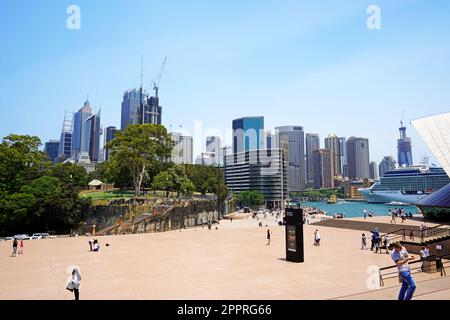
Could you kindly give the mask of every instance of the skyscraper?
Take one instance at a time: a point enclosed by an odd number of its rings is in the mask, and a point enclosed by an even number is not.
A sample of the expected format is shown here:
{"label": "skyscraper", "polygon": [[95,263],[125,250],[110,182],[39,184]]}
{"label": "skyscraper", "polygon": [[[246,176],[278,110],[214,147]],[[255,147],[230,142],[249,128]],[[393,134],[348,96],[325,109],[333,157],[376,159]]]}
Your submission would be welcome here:
{"label": "skyscraper", "polygon": [[142,114],[141,105],[147,98],[148,94],[144,91],[133,89],[134,90],[129,90],[124,93],[121,112],[121,131],[125,131],[128,125],[133,124],[138,124],[142,123]]}
{"label": "skyscraper", "polygon": [[403,122],[401,122],[401,127],[399,128],[400,134],[400,139],[398,139],[398,160],[399,166],[409,166],[413,165],[412,154],[412,147],[411,138],[406,136],[406,128],[407,127],[403,126]]}
{"label": "skyscraper", "polygon": [[58,159],[59,146],[60,142],[59,140],[50,140],[50,141],[45,143],[45,151],[53,163],[56,163]]}
{"label": "skyscraper", "polygon": [[63,126],[61,134],[60,139],[58,154],[58,161],[62,162],[72,156],[72,143],[73,119],[73,115],[70,113],[66,112],[64,119]]}
{"label": "skyscraper", "polygon": [[100,110],[98,113],[91,116],[83,122],[81,130],[81,148],[80,152],[83,156],[88,155],[91,162],[97,162],[101,159],[99,158],[100,144],[100,137],[102,133],[100,125]]}
{"label": "skyscraper", "polygon": [[385,173],[392,170],[396,167],[397,162],[395,160],[392,156],[385,156],[379,165],[379,175],[380,177],[384,177]]}
{"label": "skyscraper", "polygon": [[311,133],[306,133],[305,143],[306,145],[306,175],[308,186],[313,186],[314,179],[313,160],[313,152],[320,149],[320,141],[319,134]]}
{"label": "skyscraper", "polygon": [[150,96],[144,103],[144,124],[156,124],[161,125],[162,112],[162,108],[159,104],[159,97]]}
{"label": "skyscraper", "polygon": [[78,112],[74,113],[73,129],[72,136],[72,142],[73,154],[77,157],[81,150],[82,132],[82,128],[83,124],[88,118],[92,116],[92,110],[90,106],[88,99],[84,104],[82,108],[80,108]]}
{"label": "skyscraper", "polygon": [[116,131],[117,131],[116,127],[112,126],[106,128],[105,141],[104,158],[105,161],[109,160],[110,154],[110,149],[109,151],[106,147],[106,144],[113,140],[115,136]]}
{"label": "skyscraper", "polygon": [[219,165],[223,163],[223,159],[221,141],[220,137],[216,136],[208,136],[210,137],[206,137],[206,153],[210,153],[211,159],[212,157],[213,164]]}
{"label": "skyscraper", "polygon": [[335,135],[329,135],[325,140],[325,148],[329,150],[330,150],[332,173],[333,178],[334,177],[342,176],[341,158],[340,139]]}
{"label": "skyscraper", "polygon": [[320,149],[313,152],[314,172],[314,188],[316,189],[329,188],[333,188],[332,163],[331,158],[331,154],[330,150],[326,149]]}
{"label": "skyscraper", "polygon": [[265,130],[264,133],[265,145],[265,149],[271,149],[273,148],[275,144],[273,140],[274,138],[271,130]]}
{"label": "skyscraper", "polygon": [[339,140],[340,151],[341,161],[341,168],[342,176],[344,177],[348,177],[347,157],[346,144],[346,138],[344,137],[340,137]]}
{"label": "skyscraper", "polygon": [[350,180],[360,180],[369,178],[369,163],[370,159],[369,146],[369,140],[365,138],[354,137],[350,137],[347,141],[347,155],[348,173]]}
{"label": "skyscraper", "polygon": [[375,161],[371,161],[369,165],[369,178],[373,180],[378,179],[378,166],[376,162]]}
{"label": "skyscraper", "polygon": [[303,126],[283,126],[275,128],[276,132],[277,147],[284,149],[287,152],[289,168],[289,174],[290,192],[296,192],[301,191],[306,189],[306,176],[305,149],[304,141],[305,141]]}
{"label": "skyscraper", "polygon": [[239,153],[244,151],[264,149],[264,117],[245,117],[239,119],[233,120],[233,153]]}
{"label": "skyscraper", "polygon": [[184,136],[179,133],[170,133],[171,138],[174,143],[174,147],[173,148],[171,157],[171,161],[176,164],[193,164],[193,138],[190,136]]}

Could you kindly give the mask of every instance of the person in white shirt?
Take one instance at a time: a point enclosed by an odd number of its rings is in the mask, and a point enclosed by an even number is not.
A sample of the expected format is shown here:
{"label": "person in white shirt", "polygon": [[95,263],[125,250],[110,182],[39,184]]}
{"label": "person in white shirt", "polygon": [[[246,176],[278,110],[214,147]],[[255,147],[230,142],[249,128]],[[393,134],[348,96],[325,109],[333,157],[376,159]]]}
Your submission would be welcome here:
{"label": "person in white shirt", "polygon": [[314,245],[316,246],[320,246],[320,243],[321,237],[317,229],[314,233]]}
{"label": "person in white shirt", "polygon": [[79,291],[81,279],[81,276],[78,269],[76,267],[72,272],[72,277],[70,281],[67,286],[67,290],[74,292],[75,300],[79,300]]}
{"label": "person in white shirt", "polygon": [[409,256],[407,250],[399,243],[394,244],[394,250],[391,255],[392,260],[396,263],[399,274],[402,280],[402,286],[399,295],[398,300],[411,300],[416,289],[416,285],[413,278],[411,274],[410,268],[408,263],[416,258],[413,256]]}

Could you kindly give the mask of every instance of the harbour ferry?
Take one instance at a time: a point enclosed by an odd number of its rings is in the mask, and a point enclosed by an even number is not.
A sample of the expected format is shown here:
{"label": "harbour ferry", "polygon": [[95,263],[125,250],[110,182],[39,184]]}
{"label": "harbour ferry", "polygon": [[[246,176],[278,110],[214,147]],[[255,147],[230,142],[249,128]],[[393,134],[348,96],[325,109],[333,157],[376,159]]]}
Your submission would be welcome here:
{"label": "harbour ferry", "polygon": [[450,183],[450,179],[443,168],[436,167],[423,164],[421,165],[406,167],[401,167],[387,172],[369,188],[357,189],[365,198],[370,203],[382,203],[384,204],[393,202],[410,203],[415,203],[424,197],[436,191]]}

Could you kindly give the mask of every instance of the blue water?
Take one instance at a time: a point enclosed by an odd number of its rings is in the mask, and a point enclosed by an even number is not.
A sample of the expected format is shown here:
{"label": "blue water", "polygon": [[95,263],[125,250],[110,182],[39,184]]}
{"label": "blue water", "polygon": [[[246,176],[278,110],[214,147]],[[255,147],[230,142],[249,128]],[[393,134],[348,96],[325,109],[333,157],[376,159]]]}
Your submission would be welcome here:
{"label": "blue water", "polygon": [[319,209],[325,212],[329,215],[334,216],[335,213],[342,213],[344,216],[344,218],[357,217],[364,217],[364,210],[367,210],[367,212],[373,212],[375,216],[388,216],[388,209],[401,208],[405,209],[406,213],[410,213],[415,214],[419,212],[417,207],[413,206],[398,207],[392,206],[387,206],[383,204],[370,204],[366,202],[346,202],[335,204],[328,204],[325,202],[302,202],[302,207],[314,207]]}

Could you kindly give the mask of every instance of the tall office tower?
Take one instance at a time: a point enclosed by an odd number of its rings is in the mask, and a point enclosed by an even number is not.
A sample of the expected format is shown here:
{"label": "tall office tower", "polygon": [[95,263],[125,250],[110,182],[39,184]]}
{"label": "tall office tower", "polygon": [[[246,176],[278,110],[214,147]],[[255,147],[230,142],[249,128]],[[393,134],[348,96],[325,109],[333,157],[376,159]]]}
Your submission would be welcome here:
{"label": "tall office tower", "polygon": [[83,122],[82,126],[81,141],[81,148],[80,152],[85,158],[87,154],[91,162],[99,162],[100,158],[99,156],[100,148],[100,137],[102,134],[102,130],[100,126],[100,110],[98,113],[91,116]]}
{"label": "tall office tower", "polygon": [[319,134],[311,133],[306,133],[305,143],[306,147],[306,177],[308,186],[313,187],[314,178],[313,161],[313,152],[320,149],[320,141]]}
{"label": "tall office tower", "polygon": [[401,127],[399,128],[400,134],[400,139],[398,139],[398,160],[399,166],[411,166],[413,165],[412,154],[412,145],[411,138],[406,136],[406,128],[403,124],[403,122],[401,122]]}
{"label": "tall office tower", "polygon": [[82,131],[83,124],[89,117],[93,116],[92,109],[90,106],[88,99],[84,104],[82,108],[80,108],[78,112],[74,113],[73,129],[72,136],[72,143],[73,153],[76,158],[81,151]]}
{"label": "tall office tower", "polygon": [[264,130],[264,137],[265,149],[272,149],[277,144],[275,143],[274,142],[274,138],[271,130]]}
{"label": "tall office tower", "polygon": [[170,133],[171,138],[174,143],[174,147],[173,148],[171,157],[171,161],[176,164],[193,164],[193,138],[190,136],[184,136],[179,133]]}
{"label": "tall office tower", "polygon": [[215,154],[209,152],[205,152],[198,156],[196,158],[195,163],[196,165],[209,166],[216,165],[215,160]]}
{"label": "tall office tower", "polygon": [[230,192],[237,194],[244,191],[253,190],[261,192],[263,195],[266,207],[271,208],[282,207],[283,203],[282,199],[285,200],[289,197],[289,184],[287,156],[285,150],[272,148],[268,150],[264,149],[247,151],[240,153],[233,153],[225,156],[224,167],[225,182]]}
{"label": "tall office tower", "polygon": [[221,165],[223,162],[222,148],[221,141],[220,137],[216,136],[208,136],[210,137],[206,137],[206,153],[210,153],[214,165]]}
{"label": "tall office tower", "polygon": [[384,177],[385,173],[395,169],[397,163],[393,157],[391,156],[385,156],[379,165],[379,175],[380,177]]}
{"label": "tall office tower", "polygon": [[70,113],[66,112],[65,114],[62,131],[61,134],[59,147],[58,154],[58,161],[62,162],[72,156],[72,142],[73,120],[73,115]]}
{"label": "tall office tower", "polygon": [[334,135],[329,135],[325,140],[325,148],[329,150],[330,150],[331,159],[332,171],[332,176],[335,177],[342,176],[341,157],[340,140],[338,136],[333,134]]}
{"label": "tall office tower", "polygon": [[150,96],[144,103],[144,124],[156,124],[161,125],[162,112],[162,108],[159,104],[159,97]]}
{"label": "tall office tower", "polygon": [[304,143],[305,139],[303,127],[299,126],[282,126],[275,129],[276,133],[277,147],[285,150],[288,156],[289,170],[289,186],[291,192],[298,192],[306,189],[306,176],[305,149],[305,145]]}
{"label": "tall office tower", "polygon": [[225,161],[225,157],[229,155],[233,154],[233,150],[232,146],[226,146],[222,148],[222,161],[223,165]]}
{"label": "tall office tower", "polygon": [[330,150],[326,149],[321,149],[313,151],[314,183],[314,189],[330,188],[334,187],[332,171],[332,167],[331,154]]}
{"label": "tall office tower", "polygon": [[45,151],[53,163],[56,163],[58,159],[59,146],[60,142],[59,140],[50,140],[50,141],[45,143]]}
{"label": "tall office tower", "polygon": [[245,117],[239,119],[233,120],[233,153],[240,153],[244,151],[264,149],[264,117]]}
{"label": "tall office tower", "polygon": [[354,137],[350,137],[347,141],[346,145],[347,147],[347,156],[348,172],[350,180],[360,180],[369,178],[369,163],[370,159],[369,148],[369,140],[365,138]]}
{"label": "tall office tower", "polygon": [[342,176],[344,177],[348,177],[347,159],[346,142],[346,138],[344,137],[340,137],[339,139],[339,143],[341,163],[341,168]]}
{"label": "tall office tower", "polygon": [[371,161],[369,165],[369,178],[373,180],[378,179],[378,165],[375,161]]}
{"label": "tall office tower", "polygon": [[110,149],[109,151],[107,147],[106,149],[106,144],[113,140],[115,136],[116,131],[117,131],[116,127],[112,126],[106,128],[105,141],[104,146],[105,144],[104,153],[104,159],[105,161],[109,160],[110,156]]}
{"label": "tall office tower", "polygon": [[138,89],[132,89],[134,90],[129,90],[124,93],[121,112],[121,131],[125,131],[128,125],[133,124],[142,124],[142,109],[141,105],[144,105],[145,101],[148,99],[148,95],[146,91]]}

